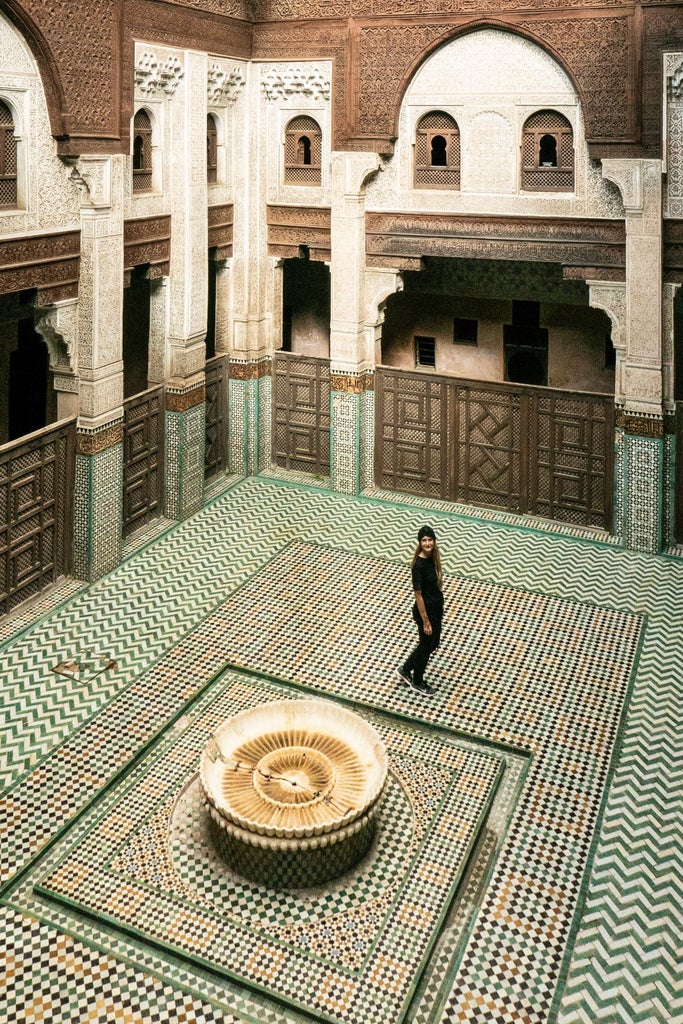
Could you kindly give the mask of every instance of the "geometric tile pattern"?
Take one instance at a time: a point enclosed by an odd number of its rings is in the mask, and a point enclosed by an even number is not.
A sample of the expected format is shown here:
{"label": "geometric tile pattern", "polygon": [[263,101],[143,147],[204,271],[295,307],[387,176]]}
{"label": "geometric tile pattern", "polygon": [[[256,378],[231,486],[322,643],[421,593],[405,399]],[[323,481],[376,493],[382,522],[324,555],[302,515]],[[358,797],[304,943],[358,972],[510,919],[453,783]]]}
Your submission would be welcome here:
{"label": "geometric tile pattern", "polygon": [[[5,783],[3,841],[32,828],[35,807],[43,807],[40,841],[19,843],[5,864],[10,876],[110,779],[199,692],[211,667],[196,664],[196,649],[186,642],[230,595],[291,541],[303,540],[389,562],[406,569],[417,527],[430,520],[438,533],[445,571],[452,577],[537,594],[648,617],[626,722],[618,747],[600,831],[592,852],[594,869],[584,888],[585,914],[567,940],[574,952],[565,989],[558,991],[548,1020],[579,1024],[603,1020],[623,1024],[679,1024],[683,1019],[680,997],[680,959],[672,959],[680,924],[679,880],[683,874],[680,840],[682,731],[679,722],[683,688],[680,670],[683,647],[683,567],[681,561],[615,549],[613,538],[516,517],[380,493],[355,499],[281,481],[248,478],[234,485],[200,512],[55,609],[43,604],[34,624],[6,634],[0,646],[0,670],[8,715],[2,734]],[[110,936],[111,956],[95,953],[100,937],[95,925],[78,931],[85,953],[58,966],[50,952],[72,928],[67,911],[55,916],[55,929],[30,921],[41,913],[26,895],[28,918],[6,909],[1,925],[9,945],[30,953],[16,972],[24,991],[60,993],[51,1017],[62,1024],[81,1019],[83,989],[104,981],[109,1020],[163,1020],[167,1009],[179,1019],[220,1019],[279,1024],[300,1019],[293,1010],[277,1010],[271,1002],[178,966],[164,973],[159,958],[121,936]],[[104,672],[85,687],[51,673],[52,665],[90,648],[116,659],[119,668],[110,679]],[[65,802],[46,806],[36,773],[50,757],[58,765]],[[90,779],[87,759],[70,761],[73,745],[86,726],[98,731],[100,763]],[[437,993],[452,985],[449,936],[445,934],[432,972]],[[429,724],[436,708],[412,695],[396,695],[405,716]],[[128,695],[131,715],[157,702],[130,737],[115,713]],[[416,1024],[445,1019],[440,1011],[424,1014],[419,1003],[413,1016]],[[490,1012],[494,1021],[520,1018],[511,998],[504,1012]],[[145,675],[164,663],[165,677],[150,689]],[[447,635],[433,666],[443,668],[453,637]],[[198,1016],[206,1000],[215,1008],[213,1018]],[[101,724],[115,725],[112,750]],[[13,1019],[23,1017],[15,1002],[7,1008]],[[385,695],[376,693],[370,701],[382,708]],[[403,601],[403,575],[396,600]],[[145,996],[140,1013],[136,992]],[[174,684],[174,669],[184,677]]]}
{"label": "geometric tile pattern", "polygon": [[[495,1008],[500,992],[515,994],[520,1014],[535,1012],[542,1021],[548,1015],[576,906],[640,637],[641,619],[624,613],[500,588],[476,581],[448,578],[445,582],[444,642],[431,665],[438,688],[430,720],[533,753],[525,792],[454,987],[454,1006],[447,1008],[447,1020],[473,1021],[483,1005]],[[222,616],[239,627],[216,641],[227,661],[288,679],[313,690],[337,693],[402,712],[402,693],[396,689],[391,669],[402,660],[412,636],[406,637],[410,600],[407,568],[314,545],[292,543],[223,605]]]}
{"label": "geometric tile pattern", "polygon": [[626,477],[625,484],[625,544],[631,549],[655,554],[662,549],[662,478],[663,442],[656,438],[633,437],[627,434],[624,436]]}
{"label": "geometric tile pattern", "polygon": [[82,825],[75,843],[68,838],[60,845],[70,850],[63,856],[58,849],[38,890],[166,946],[179,956],[212,964],[213,969],[309,1009],[318,1019],[395,1024],[402,1020],[414,979],[436,936],[441,917],[452,896],[502,770],[501,756],[454,744],[443,737],[378,722],[377,728],[387,745],[390,762],[390,785],[372,855],[328,892],[314,894],[285,893],[243,881],[209,863],[198,875],[191,846],[168,841],[175,795],[190,784],[196,788],[197,759],[212,732],[226,717],[275,696],[265,688],[236,686],[230,681],[198,718],[176,733],[172,744],[132,780],[125,778],[103,814],[98,807]]}

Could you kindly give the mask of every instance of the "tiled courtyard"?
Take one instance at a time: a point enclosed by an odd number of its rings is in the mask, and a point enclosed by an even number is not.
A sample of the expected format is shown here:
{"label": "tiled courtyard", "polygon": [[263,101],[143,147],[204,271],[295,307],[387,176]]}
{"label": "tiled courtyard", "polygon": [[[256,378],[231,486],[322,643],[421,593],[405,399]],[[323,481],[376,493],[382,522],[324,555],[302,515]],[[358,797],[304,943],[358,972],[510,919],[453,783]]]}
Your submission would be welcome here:
{"label": "tiled courtyard", "polygon": [[[683,1021],[681,986],[682,823],[683,559],[629,554],[586,533],[394,500],[385,495],[348,498],[283,479],[250,478],[233,484],[194,517],[141,547],[110,575],[89,588],[71,583],[3,626],[0,654],[4,702],[2,774],[2,936],[5,979],[0,1022],[284,1022],[574,1024]],[[363,862],[324,891],[278,892],[229,873],[212,846],[196,783],[199,752],[220,720],[263,701],[314,695],[343,703],[371,719],[386,741],[391,779],[373,848]],[[436,695],[425,698],[400,686],[393,670],[414,641],[408,568],[417,528],[428,520],[436,529],[444,563],[446,607],[443,644],[429,668]]]}

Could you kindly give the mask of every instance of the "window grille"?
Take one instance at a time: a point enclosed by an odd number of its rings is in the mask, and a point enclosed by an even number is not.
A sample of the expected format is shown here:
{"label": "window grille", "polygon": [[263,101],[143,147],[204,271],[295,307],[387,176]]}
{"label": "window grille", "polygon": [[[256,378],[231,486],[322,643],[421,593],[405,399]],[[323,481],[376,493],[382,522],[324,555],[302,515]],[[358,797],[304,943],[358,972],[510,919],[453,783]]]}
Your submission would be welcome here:
{"label": "window grille", "polygon": [[457,124],[451,116],[442,111],[433,111],[423,116],[418,123],[416,130],[414,180],[414,187],[421,188],[460,189],[460,136]]}
{"label": "window grille", "polygon": [[217,182],[218,176],[218,141],[216,121],[210,113],[207,117],[207,181],[209,184]]}
{"label": "window grille", "polygon": [[417,366],[424,366],[435,367],[435,352],[436,340],[434,337],[420,336],[414,336],[415,348],[415,362]]}
{"label": "window grille", "polygon": [[134,123],[133,156],[133,192],[138,193],[152,191],[152,125],[149,116],[145,110],[140,110],[135,114]]}
{"label": "window grille", "polygon": [[522,138],[522,169],[521,186],[523,190],[550,191],[574,191],[574,157],[573,134],[571,126],[564,116],[554,111],[544,110],[534,114],[525,122]]}
{"label": "window grille", "polygon": [[293,119],[287,124],[285,132],[285,159],[284,184],[313,185],[321,185],[322,131],[313,117],[300,116]]}
{"label": "window grille", "polygon": [[0,208],[16,208],[18,199],[17,182],[17,140],[14,134],[14,125],[12,113],[5,103],[0,100]]}

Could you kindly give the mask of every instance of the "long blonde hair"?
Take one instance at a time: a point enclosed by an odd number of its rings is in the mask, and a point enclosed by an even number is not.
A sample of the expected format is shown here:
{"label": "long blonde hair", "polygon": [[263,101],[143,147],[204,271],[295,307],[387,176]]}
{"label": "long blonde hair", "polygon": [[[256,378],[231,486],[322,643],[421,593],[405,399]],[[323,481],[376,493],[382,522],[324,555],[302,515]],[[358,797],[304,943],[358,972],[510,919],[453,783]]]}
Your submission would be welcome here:
{"label": "long blonde hair", "polygon": [[[437,543],[435,539],[431,556],[436,572],[439,589],[442,589],[443,578],[440,555]],[[415,550],[411,564],[411,570],[416,563],[416,561],[420,556],[421,546],[419,541]]]}

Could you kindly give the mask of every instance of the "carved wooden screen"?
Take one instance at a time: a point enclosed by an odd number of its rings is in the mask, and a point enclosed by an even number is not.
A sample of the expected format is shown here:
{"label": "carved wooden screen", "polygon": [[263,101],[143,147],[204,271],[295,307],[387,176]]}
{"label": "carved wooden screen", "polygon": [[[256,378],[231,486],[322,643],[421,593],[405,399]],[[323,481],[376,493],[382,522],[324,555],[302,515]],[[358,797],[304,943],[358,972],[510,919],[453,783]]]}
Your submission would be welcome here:
{"label": "carved wooden screen", "polygon": [[328,359],[278,352],[273,359],[273,457],[276,464],[289,469],[327,476],[330,466],[330,388]]}
{"label": "carved wooden screen", "polygon": [[206,373],[205,480],[221,472],[226,468],[227,413],[227,355],[218,355],[206,361]]}
{"label": "carved wooden screen", "polygon": [[442,380],[435,376],[403,374],[395,371],[383,370],[377,374],[377,385],[375,472],[378,485],[393,490],[419,494],[428,497],[448,499],[449,494],[447,448],[443,441],[447,435],[449,393]]}
{"label": "carved wooden screen", "polygon": [[164,432],[163,387],[155,387],[132,397],[124,403],[124,532],[128,533],[161,514],[162,510]]}
{"label": "carved wooden screen", "polygon": [[580,525],[612,529],[614,406],[612,397],[463,380],[382,368],[376,372],[376,483],[384,488],[509,511],[527,513]]}
{"label": "carved wooden screen", "polygon": [[72,515],[75,439],[75,420],[55,427],[49,427],[20,441],[0,447],[0,613],[5,614],[22,601],[34,596],[70,569],[71,557]]}

